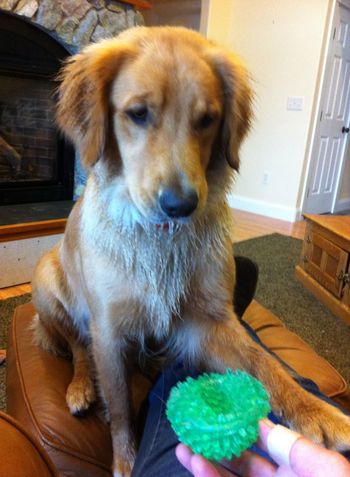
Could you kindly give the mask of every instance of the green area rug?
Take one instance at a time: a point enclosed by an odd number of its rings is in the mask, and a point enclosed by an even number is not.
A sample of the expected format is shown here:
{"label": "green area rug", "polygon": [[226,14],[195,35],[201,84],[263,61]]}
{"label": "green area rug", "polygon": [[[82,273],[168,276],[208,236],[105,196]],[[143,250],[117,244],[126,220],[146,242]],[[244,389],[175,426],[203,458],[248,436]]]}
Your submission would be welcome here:
{"label": "green area rug", "polygon": [[[350,384],[350,327],[335,316],[310,293],[304,287],[295,277],[295,266],[300,261],[302,243],[300,240],[277,234],[273,234],[237,243],[234,248],[235,254],[247,256],[257,262],[260,271],[256,299],[263,305],[275,313],[285,324],[289,329],[295,332],[313,347],[317,352],[331,363],[345,378]],[[30,300],[30,294],[0,302],[0,348],[6,347],[6,342],[9,324],[15,307]],[[0,366],[0,409],[5,409],[5,366]]]}
{"label": "green area rug", "polygon": [[[6,348],[8,332],[14,309],[19,305],[29,302],[31,299],[31,294],[25,294],[18,297],[8,299],[0,301],[0,349]],[[0,365],[0,410],[6,410],[5,387],[6,364]]]}
{"label": "green area rug", "polygon": [[235,254],[246,256],[256,261],[259,267],[259,279],[256,297],[257,301],[276,314],[289,329],[293,331],[306,341],[316,352],[330,362],[350,384],[350,326],[346,325],[342,320],[334,315],[309,292],[295,277],[295,266],[300,262],[302,245],[302,241],[297,239],[277,234],[273,234],[238,243],[234,247]]}

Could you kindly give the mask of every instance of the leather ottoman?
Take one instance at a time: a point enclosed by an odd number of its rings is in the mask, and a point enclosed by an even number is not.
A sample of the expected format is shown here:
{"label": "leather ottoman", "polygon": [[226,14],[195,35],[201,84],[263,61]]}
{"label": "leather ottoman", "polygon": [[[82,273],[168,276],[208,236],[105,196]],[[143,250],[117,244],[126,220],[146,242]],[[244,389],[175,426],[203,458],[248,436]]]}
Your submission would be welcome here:
{"label": "leather ottoman", "polygon": [[[19,421],[26,430],[45,449],[61,476],[78,477],[111,477],[110,467],[112,460],[111,443],[108,426],[101,421],[96,410],[92,409],[86,416],[79,418],[70,415],[65,402],[65,391],[72,377],[72,366],[69,361],[51,355],[33,345],[30,324],[35,311],[31,303],[16,308],[10,332],[7,355],[7,399],[8,413]],[[323,392],[337,401],[350,410],[349,392],[344,380],[330,364],[320,357],[304,342],[284,326],[278,318],[254,300],[246,311],[243,317],[256,332],[264,344],[284,360],[299,373],[315,381]],[[38,477],[47,474],[37,472]],[[18,475],[21,475],[17,466]]]}
{"label": "leather ottoman", "polygon": [[23,427],[10,416],[0,411],[0,436],[1,441],[0,450],[1,475],[8,477],[58,477],[57,471],[45,452],[44,452],[39,443],[35,441],[31,435],[23,429]]}

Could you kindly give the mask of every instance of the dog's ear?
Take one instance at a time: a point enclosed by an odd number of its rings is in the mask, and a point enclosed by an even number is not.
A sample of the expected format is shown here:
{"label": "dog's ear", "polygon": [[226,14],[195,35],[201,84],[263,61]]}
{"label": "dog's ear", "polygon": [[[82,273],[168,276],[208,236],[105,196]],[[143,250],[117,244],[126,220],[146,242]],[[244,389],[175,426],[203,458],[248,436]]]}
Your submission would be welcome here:
{"label": "dog's ear", "polygon": [[221,49],[213,48],[210,52],[210,61],[221,82],[223,95],[224,116],[219,141],[222,152],[229,164],[233,169],[238,170],[240,162],[239,157],[239,150],[242,142],[249,130],[252,116],[252,100],[253,94],[250,85],[250,80],[248,72],[240,59],[234,55]]}
{"label": "dog's ear", "polygon": [[105,150],[107,140],[109,116],[109,94],[111,84],[125,60],[134,55],[135,51],[128,44],[117,39],[103,41],[97,44],[88,47],[67,61],[58,78],[61,83],[59,87],[59,98],[57,112],[57,118],[58,124],[65,134],[78,146],[83,164],[87,167],[94,165]]}

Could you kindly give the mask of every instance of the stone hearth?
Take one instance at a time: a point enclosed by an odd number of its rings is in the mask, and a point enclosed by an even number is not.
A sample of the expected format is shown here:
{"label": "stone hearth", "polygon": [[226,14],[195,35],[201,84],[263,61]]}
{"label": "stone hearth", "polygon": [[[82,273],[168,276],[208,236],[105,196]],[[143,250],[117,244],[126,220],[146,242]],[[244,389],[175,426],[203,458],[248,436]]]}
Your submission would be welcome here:
{"label": "stone hearth", "polygon": [[141,12],[126,3],[110,0],[0,0],[0,8],[25,17],[34,23],[43,27],[57,35],[61,40],[75,49],[79,49],[91,42],[95,42],[103,38],[111,37],[130,27],[144,24],[144,20]]}

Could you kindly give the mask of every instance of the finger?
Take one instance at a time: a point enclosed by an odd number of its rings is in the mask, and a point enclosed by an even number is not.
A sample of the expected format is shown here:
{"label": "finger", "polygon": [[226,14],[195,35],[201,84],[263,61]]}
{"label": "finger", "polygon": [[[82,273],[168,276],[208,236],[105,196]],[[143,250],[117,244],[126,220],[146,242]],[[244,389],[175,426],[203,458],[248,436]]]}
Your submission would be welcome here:
{"label": "finger", "polygon": [[232,473],[228,471],[221,467],[217,468],[210,462],[200,455],[196,454],[191,457],[191,466],[192,472],[195,477],[232,477]]}
{"label": "finger", "polygon": [[232,473],[227,472],[225,469],[218,469],[211,463],[201,456],[193,454],[193,452],[188,447],[183,444],[179,444],[176,448],[175,452],[178,459],[183,466],[196,477],[232,477]]}
{"label": "finger", "polygon": [[267,439],[268,435],[270,432],[276,425],[271,421],[267,418],[264,419],[259,421],[259,439],[257,443],[260,448],[266,452],[268,452],[267,443]]}
{"label": "finger", "polygon": [[242,476],[247,477],[271,477],[275,475],[277,467],[262,457],[250,451],[246,451],[239,458],[235,458],[229,462],[224,460],[223,465],[227,468]]}
{"label": "finger", "polygon": [[276,425],[270,432],[267,437],[267,442],[266,442],[269,454],[277,464],[291,467],[290,464],[290,453],[292,448],[296,441],[302,437],[301,435],[282,426]]}
{"label": "finger", "polygon": [[328,450],[312,442],[300,435],[280,425],[275,425],[270,421],[264,420],[259,423],[260,446],[269,452],[270,456],[280,465],[289,467],[294,473],[301,477],[306,477],[310,475],[338,475],[350,477],[350,464],[344,457],[336,452]]}
{"label": "finger", "polygon": [[290,451],[290,455],[289,457],[291,469],[300,477],[306,477],[310,475],[335,475],[345,477],[350,477],[350,464],[344,457],[336,452],[326,449],[302,437],[295,442]]}
{"label": "finger", "polygon": [[268,451],[269,454],[276,463],[280,465],[290,466],[290,453],[292,448],[296,441],[303,436],[280,425],[275,425],[270,421],[264,420],[259,423],[260,444],[263,449]]}
{"label": "finger", "polygon": [[193,455],[193,453],[190,448],[189,448],[185,445],[181,443],[177,445],[175,452],[177,458],[182,465],[190,472],[192,472],[191,465],[191,458]]}

